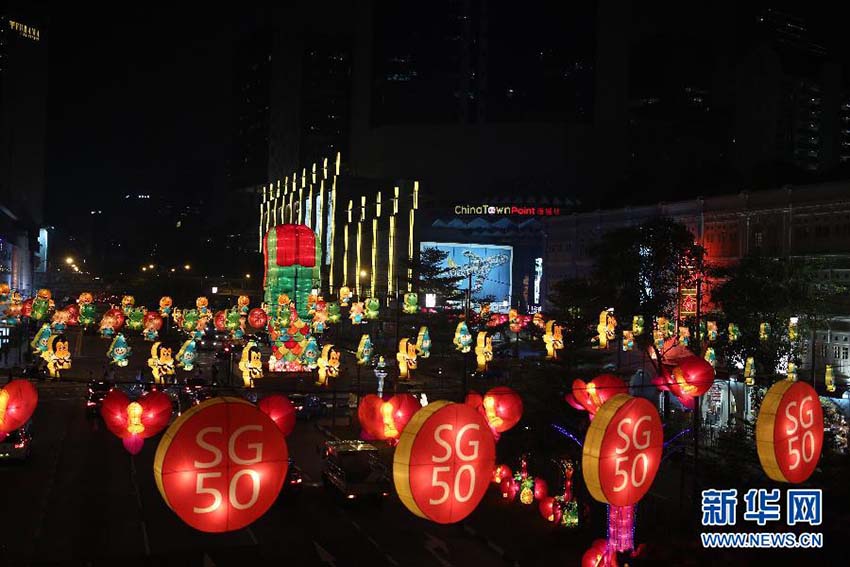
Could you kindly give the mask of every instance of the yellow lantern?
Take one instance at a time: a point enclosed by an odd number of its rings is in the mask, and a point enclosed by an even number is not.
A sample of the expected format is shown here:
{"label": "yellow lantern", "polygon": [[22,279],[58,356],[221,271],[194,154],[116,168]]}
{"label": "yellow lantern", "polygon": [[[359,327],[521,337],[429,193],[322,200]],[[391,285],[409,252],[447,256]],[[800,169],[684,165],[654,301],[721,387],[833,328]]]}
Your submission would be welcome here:
{"label": "yellow lantern", "polygon": [[679,328],[679,343],[684,346],[688,346],[690,339],[690,328],[683,326]]}
{"label": "yellow lantern", "polygon": [[545,323],[545,332],[543,338],[547,353],[547,359],[557,359],[558,354],[557,351],[563,349],[562,327],[553,320],[551,320]]}
{"label": "yellow lantern", "polygon": [[329,378],[338,376],[340,364],[340,355],[338,351],[334,349],[332,344],[327,344],[323,347],[321,355],[317,362],[318,368],[318,379],[315,385],[326,386]]}
{"label": "yellow lantern", "polygon": [[486,372],[488,364],[493,358],[492,343],[492,337],[485,331],[480,331],[477,336],[475,351],[477,364],[477,372]]}
{"label": "yellow lantern", "polygon": [[352,296],[351,289],[347,286],[342,286],[339,290],[339,294],[340,304],[344,306],[348,306]]}
{"label": "yellow lantern", "polygon": [[825,376],[825,380],[826,390],[831,393],[836,391],[836,387],[834,381],[833,369],[831,365],[826,365]]}
{"label": "yellow lantern", "polygon": [[718,327],[716,321],[707,321],[706,328],[707,326],[707,335],[708,341],[713,342],[717,340],[718,334]]}
{"label": "yellow lantern", "polygon": [[748,386],[753,386],[755,383],[755,365],[753,357],[747,357],[745,364],[744,372],[745,384]]}
{"label": "yellow lantern", "polygon": [[246,388],[250,388],[254,386],[254,380],[262,378],[263,376],[261,353],[256,343],[250,340],[243,349],[240,361],[238,367],[242,373],[243,383]]}
{"label": "yellow lantern", "polygon": [[633,315],[632,330],[633,336],[639,336],[643,334],[644,330],[644,319],[642,315]]}
{"label": "yellow lantern", "polygon": [[769,337],[770,333],[770,324],[766,322],[761,322],[759,329],[759,339],[762,341],[767,341]]}
{"label": "yellow lantern", "polygon": [[789,321],[788,334],[789,340],[793,342],[797,340],[798,336],[798,317],[791,317]]}
{"label": "yellow lantern", "polygon": [[622,350],[625,352],[632,351],[634,347],[634,331],[625,330],[623,331]]}
{"label": "yellow lantern", "polygon": [[599,322],[597,326],[598,338],[598,349],[607,349],[609,341],[613,340],[615,336],[617,321],[613,314],[613,309],[608,309],[601,312],[599,318]]}
{"label": "yellow lantern", "polygon": [[793,382],[797,381],[798,378],[796,366],[793,362],[788,362],[787,367],[786,376],[786,380]]}
{"label": "yellow lantern", "polygon": [[470,352],[472,343],[472,336],[465,322],[462,321],[458,323],[454,337],[453,342],[457,350],[463,353],[467,353]]}
{"label": "yellow lantern", "polygon": [[713,347],[707,347],[705,354],[704,359],[711,364],[712,368],[716,366],[716,355],[715,351]]}
{"label": "yellow lantern", "polygon": [[405,338],[399,341],[399,345],[397,355],[396,355],[399,366],[399,379],[406,379],[410,378],[410,371],[416,369],[417,365],[417,349],[416,344],[412,342],[409,339]]}

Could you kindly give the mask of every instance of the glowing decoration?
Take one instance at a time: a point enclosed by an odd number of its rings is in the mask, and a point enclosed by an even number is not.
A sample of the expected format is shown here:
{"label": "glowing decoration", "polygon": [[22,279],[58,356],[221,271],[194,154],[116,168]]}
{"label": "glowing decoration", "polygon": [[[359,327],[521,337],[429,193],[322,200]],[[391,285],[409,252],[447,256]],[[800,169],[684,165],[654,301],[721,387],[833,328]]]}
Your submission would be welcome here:
{"label": "glowing decoration", "polygon": [[513,472],[511,471],[510,467],[504,464],[502,464],[497,466],[494,470],[492,478],[492,482],[497,484],[501,484],[502,480],[513,476]]}
{"label": "glowing decoration", "polygon": [[[197,309],[191,309],[189,310],[185,310],[182,312],[182,316],[180,324],[184,331],[191,333],[195,331],[199,323],[200,319]],[[177,317],[175,313],[175,319]]]}
{"label": "glowing decoration", "polygon": [[349,316],[352,325],[361,325],[364,321],[364,306],[363,302],[353,302],[351,305]]}
{"label": "glowing decoration", "polygon": [[151,355],[147,363],[149,368],[151,368],[155,384],[161,384],[165,382],[167,376],[174,375],[175,371],[174,362],[172,355],[172,348],[164,345],[160,342],[155,342],[151,348]]}
{"label": "glowing decoration", "polygon": [[311,326],[314,333],[319,334],[323,334],[329,322],[329,318],[327,308],[327,304],[324,300],[320,299],[316,302],[313,314]]}
{"label": "glowing decoration", "polygon": [[[798,375],[797,371],[796,364],[792,362],[788,362],[786,372],[786,380],[793,382],[798,381]],[[828,383],[827,386],[828,389]]]}
{"label": "glowing decoration", "polygon": [[768,390],[762,402],[756,424],[756,442],[759,459],[766,474],[774,481],[792,483],[801,483],[806,481],[814,471],[822,452],[824,431],[823,412],[817,392],[806,382],[792,382],[783,380],[776,383]]}
{"label": "glowing decoration", "polygon": [[612,505],[608,507],[608,548],[609,552],[622,552],[634,549],[635,511],[634,505],[626,506],[614,506]]}
{"label": "glowing decoration", "polygon": [[631,331],[635,337],[642,335],[644,331],[644,316],[640,315],[633,316],[632,327]]}
{"label": "glowing decoration", "polygon": [[237,398],[221,397],[205,401],[184,413],[167,429],[158,447],[154,463],[154,476],[159,491],[167,505],[188,525],[203,532],[218,533],[244,528],[262,516],[276,500],[287,474],[288,452],[284,435],[272,419],[251,403]]}
{"label": "glowing decoration", "polygon": [[135,298],[131,295],[126,295],[122,297],[121,304],[121,308],[125,316],[125,317],[129,317],[131,311],[134,307],[135,303]]}
{"label": "glowing decoration", "polygon": [[320,348],[315,338],[311,336],[307,341],[306,345],[303,350],[302,357],[302,361],[305,368],[309,370],[313,370],[317,368],[320,355]]}
{"label": "glowing decoration", "polygon": [[68,340],[62,335],[53,335],[48,338],[47,348],[41,355],[46,362],[47,369],[50,377],[56,379],[61,378],[61,371],[71,369],[71,357],[68,344]]}
{"label": "glowing decoration", "polygon": [[592,420],[605,402],[617,395],[628,393],[628,385],[617,376],[610,374],[604,374],[598,376],[586,383],[579,378],[573,381],[571,394],[567,394],[566,401],[577,409],[587,411]]}
{"label": "glowing decoration", "polygon": [[[663,352],[664,348],[665,339],[664,338],[664,332],[660,330],[656,329],[653,332],[653,343],[655,347],[658,351]],[[653,359],[655,359],[655,354],[653,351]]]}
{"label": "glowing decoration", "polygon": [[729,342],[734,342],[740,339],[741,334],[738,325],[734,323],[728,323],[728,338]]}
{"label": "glowing decoration", "polygon": [[533,324],[540,329],[545,330],[545,326],[546,322],[542,312],[539,311],[533,314],[532,321]]}
{"label": "glowing decoration", "polygon": [[489,321],[491,314],[491,304],[488,302],[483,302],[481,306],[479,314],[479,319],[481,322],[485,322]]}
{"label": "glowing decoration", "polygon": [[616,567],[616,555],[613,551],[609,551],[607,547],[607,541],[604,539],[598,539],[593,542],[591,546],[584,554],[581,561],[581,567]]}
{"label": "glowing decoration", "polygon": [[340,352],[333,348],[333,344],[326,344],[322,349],[321,355],[318,361],[318,379],[315,385],[324,386],[328,386],[328,378],[333,378],[338,376],[340,365]]}
{"label": "glowing decoration", "polygon": [[257,405],[259,409],[269,416],[286,438],[294,429],[297,415],[295,405],[290,401],[288,397],[278,394],[273,394],[263,398]]}
{"label": "glowing decoration", "polygon": [[28,422],[34,412],[38,402],[38,391],[29,381],[22,379],[14,379],[7,383],[0,391],[0,442],[4,441],[9,433],[21,427]]}
{"label": "glowing decoration", "polygon": [[704,358],[712,367],[716,367],[716,359],[717,361],[715,350],[713,347],[708,347],[705,353]]}
{"label": "glowing decoration", "polygon": [[54,312],[51,321],[51,331],[54,335],[63,333],[66,329],[68,324],[71,319],[71,313],[65,309],[59,309]]}
{"label": "glowing decoration", "polygon": [[480,331],[477,336],[476,343],[475,352],[478,372],[486,372],[489,362],[493,360],[492,337],[485,331]]}
{"label": "glowing decoration", "polygon": [[558,351],[564,348],[562,330],[562,326],[557,324],[553,319],[545,323],[545,330],[543,338],[547,354],[547,359],[558,359]]}
{"label": "glowing decoration", "polygon": [[417,335],[416,348],[420,358],[425,359],[430,358],[432,343],[429,330],[427,326],[421,326]]}
{"label": "glowing decoration", "polygon": [[196,342],[191,338],[183,343],[176,356],[176,364],[185,371],[189,371],[193,370],[195,362],[197,358]]}
{"label": "glowing decoration", "polygon": [[244,337],[244,331],[243,327],[244,321],[244,317],[238,308],[234,308],[226,312],[225,319],[225,327],[231,334],[231,338],[236,341],[241,341]]}
{"label": "glowing decoration", "polygon": [[146,341],[156,341],[158,338],[158,333],[163,324],[163,317],[159,312],[151,310],[144,315],[143,324],[143,336]]}
{"label": "glowing decoration", "polygon": [[707,321],[706,325],[707,329],[707,338],[709,342],[713,342],[717,340],[718,336],[718,327],[716,321]]}
{"label": "glowing decoration", "polygon": [[756,371],[755,362],[753,357],[747,357],[745,363],[744,372],[745,384],[748,386],[753,386],[755,383],[755,379]]}
{"label": "glowing decoration", "polygon": [[268,316],[264,310],[260,308],[254,308],[249,311],[247,319],[248,324],[254,329],[264,329],[268,323]]}
{"label": "glowing decoration", "polygon": [[691,335],[689,328],[684,326],[680,326],[679,331],[679,344],[685,346],[689,346],[690,339]]}
{"label": "glowing decoration", "polygon": [[58,311],[64,311],[68,313],[68,318],[66,324],[70,326],[75,326],[79,324],[80,314],[80,308],[76,303],[72,303],[68,305],[63,309]]}
{"label": "glowing decoration", "polygon": [[421,407],[419,401],[412,395],[408,393],[400,393],[385,401],[372,393],[361,399],[358,409],[358,418],[366,439],[389,440],[397,440],[412,417]]}
{"label": "glowing decoration", "polygon": [[547,497],[549,493],[548,489],[548,485],[544,479],[537,477],[534,481],[533,495],[535,500],[540,500]]}
{"label": "glowing decoration", "polygon": [[126,367],[129,362],[129,357],[132,351],[122,333],[118,333],[111,342],[107,352],[107,356],[110,360],[110,364],[114,364],[119,367]]}
{"label": "glowing decoration", "polygon": [[799,320],[798,317],[791,317],[789,320],[788,333],[788,337],[791,342],[797,341],[798,337],[798,324]]}
{"label": "glowing decoration", "polygon": [[555,498],[551,496],[546,496],[539,500],[538,508],[540,515],[547,521],[551,523],[558,523],[561,518],[561,512],[560,508],[556,503]]}
{"label": "glowing decoration", "polygon": [[162,296],[159,302],[159,313],[163,318],[167,318],[171,315],[172,311],[173,301],[170,296]]}
{"label": "glowing decoration", "polygon": [[305,314],[309,311],[307,304],[308,298],[320,280],[320,269],[321,247],[316,237],[316,233],[308,226],[300,224],[283,224],[271,228],[265,235],[263,246],[265,274],[264,285],[266,302],[272,304],[281,293],[291,297],[297,312]]}
{"label": "glowing decoration", "polygon": [[27,318],[31,318],[32,314],[32,307],[34,298],[28,298],[22,302],[21,307],[21,315]]}
{"label": "glowing decoration", "polygon": [[370,364],[374,351],[373,345],[370,336],[367,334],[363,334],[360,339],[356,353],[356,360],[358,365],[363,365]]}
{"label": "glowing decoration", "polygon": [[341,318],[341,314],[340,307],[339,303],[335,302],[327,303],[328,322],[332,324],[340,323]]}
{"label": "glowing decoration", "polygon": [[104,397],[101,408],[101,413],[108,430],[121,439],[126,449],[133,455],[138,454],[142,447],[144,439],[155,436],[167,426],[173,410],[171,399],[167,394],[157,391],[146,392],[137,400],[131,402],[123,392],[114,388]]}
{"label": "glowing decoration", "polygon": [[348,286],[342,286],[339,290],[339,300],[342,306],[347,306],[350,304],[353,294]]}
{"label": "glowing decoration", "polygon": [[11,291],[9,284],[5,282],[0,282],[0,303],[4,303],[8,301],[8,297]]}
{"label": "glowing decoration", "polygon": [[33,319],[37,321],[41,321],[47,316],[48,312],[53,305],[52,294],[50,290],[42,288],[37,291],[36,295],[33,299],[30,316]]}
{"label": "glowing decoration", "polygon": [[247,316],[249,312],[250,298],[246,295],[240,295],[237,299],[237,306],[239,313],[243,316]]}
{"label": "glowing decoration", "polygon": [[122,311],[118,308],[112,307],[103,314],[100,324],[100,335],[104,338],[112,338],[122,327],[124,323],[125,317]]}
{"label": "glowing decoration", "polygon": [[617,394],[606,402],[598,411],[588,430],[583,447],[582,469],[586,485],[593,498],[601,502],[617,506],[628,506],[636,503],[644,496],[651,486],[659,467],[663,448],[663,431],[660,417],[654,405],[645,399],[632,397],[627,394]]}
{"label": "glowing decoration", "polygon": [[224,310],[220,310],[214,313],[213,320],[213,325],[217,331],[225,331],[227,327],[227,312]]}
{"label": "glowing decoration", "polygon": [[633,350],[635,345],[634,340],[634,336],[633,331],[625,330],[623,332],[622,345],[622,349],[625,353]]}
{"label": "glowing decoration", "polygon": [[835,392],[836,388],[834,380],[834,376],[833,369],[831,365],[826,365],[825,370],[825,385],[827,392],[831,393]]}
{"label": "glowing decoration", "polygon": [[396,356],[399,367],[399,380],[405,380],[410,378],[413,370],[417,369],[417,349],[415,344],[405,337],[399,341],[398,351]]}
{"label": "glowing decoration", "polygon": [[212,314],[208,308],[209,304],[208,298],[201,296],[196,299],[196,307],[198,311],[199,317],[203,318],[207,318]]}
{"label": "glowing decoration", "polygon": [[49,323],[44,323],[41,327],[35,334],[33,339],[30,343],[33,354],[37,356],[42,356],[43,353],[47,351],[49,339],[52,333],[51,328]]}
{"label": "glowing decoration", "polygon": [[174,308],[171,315],[174,322],[178,327],[182,327],[183,321],[183,311],[179,308]]}
{"label": "glowing decoration", "polygon": [[467,517],[479,503],[485,494],[495,463],[495,443],[483,416],[468,406],[444,401],[435,401],[418,411],[404,429],[394,455],[393,468],[394,485],[402,502],[414,515],[442,524],[455,523]]}
{"label": "glowing decoration", "polygon": [[673,382],[675,382],[675,388],[670,388],[681,398],[682,396],[697,397],[703,395],[708,391],[713,383],[715,374],[713,366],[707,360],[694,356],[689,356],[677,360],[677,364],[670,373]]}
{"label": "glowing decoration", "polygon": [[17,324],[20,320],[20,318],[23,314],[23,300],[19,291],[11,291],[9,298],[9,303],[4,313],[7,321],[11,324]]}
{"label": "glowing decoration", "polygon": [[518,311],[514,308],[510,308],[508,315],[508,323],[510,331],[516,334],[520,332],[522,328],[522,324],[520,320]]}
{"label": "glowing decoration", "polygon": [[660,316],[656,318],[656,329],[661,331],[664,339],[668,339],[674,336],[675,329],[675,325],[673,321],[666,317]]}
{"label": "glowing decoration", "polygon": [[274,341],[271,356],[269,360],[269,369],[274,372],[302,372],[310,366],[315,366],[316,360],[306,360],[306,347],[315,341],[310,332],[310,325],[300,319],[296,310],[292,306],[288,320],[288,324],[279,328],[279,333],[270,333]]}
{"label": "glowing decoration", "polygon": [[371,320],[375,320],[379,317],[380,301],[374,297],[370,297],[365,300],[364,305],[365,311],[365,315],[366,319]]}
{"label": "glowing decoration", "polygon": [[762,322],[759,327],[759,339],[763,342],[768,340],[770,336],[771,328],[770,324],[766,322]]}
{"label": "glowing decoration", "polygon": [[413,314],[417,313],[419,308],[418,301],[418,294],[411,292],[407,292],[404,296],[403,312],[407,314]]}
{"label": "glowing decoration", "polygon": [[457,325],[454,337],[453,342],[457,350],[463,353],[467,353],[470,352],[473,339],[465,322],[461,322]]}
{"label": "glowing decoration", "polygon": [[511,388],[504,386],[499,386],[487,391],[482,400],[482,408],[488,424],[494,434],[500,434],[514,427],[522,417],[523,405],[521,397]]}
{"label": "glowing decoration", "polygon": [[615,339],[615,335],[617,322],[612,309],[608,309],[601,312],[599,316],[599,322],[597,326],[597,333],[598,349],[607,349],[609,342]]}
{"label": "glowing decoration", "polygon": [[263,373],[261,353],[256,343],[250,340],[244,347],[242,352],[240,361],[238,367],[242,374],[244,387],[251,388],[254,386],[254,380],[259,379],[263,377]]}
{"label": "glowing decoration", "polygon": [[522,504],[529,505],[533,503],[534,499],[534,494],[535,478],[528,473],[528,468],[527,455],[523,455],[521,458],[521,463],[520,470],[515,474],[514,479],[519,488],[519,499]]}
{"label": "glowing decoration", "polygon": [[377,381],[377,394],[380,398],[383,394],[384,381],[388,373],[386,367],[386,362],[383,356],[379,355],[375,364],[375,367],[373,371]]}
{"label": "glowing decoration", "polygon": [[143,326],[144,317],[146,313],[146,309],[142,306],[137,308],[131,308],[126,315],[127,319],[126,320],[127,328],[131,330],[138,331],[142,330]]}

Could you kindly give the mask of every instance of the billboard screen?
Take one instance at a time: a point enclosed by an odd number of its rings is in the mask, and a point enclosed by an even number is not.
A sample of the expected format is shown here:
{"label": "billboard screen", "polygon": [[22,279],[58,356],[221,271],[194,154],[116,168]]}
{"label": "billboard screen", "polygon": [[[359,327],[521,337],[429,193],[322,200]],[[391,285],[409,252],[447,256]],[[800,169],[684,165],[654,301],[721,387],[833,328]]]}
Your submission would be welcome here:
{"label": "billboard screen", "polygon": [[450,275],[464,277],[458,287],[465,291],[469,285],[469,276],[472,275],[472,300],[479,300],[489,297],[494,303],[505,302],[510,306],[512,286],[512,270],[513,250],[512,246],[497,245],[431,242],[420,242],[420,250],[434,248],[447,253],[444,267]]}

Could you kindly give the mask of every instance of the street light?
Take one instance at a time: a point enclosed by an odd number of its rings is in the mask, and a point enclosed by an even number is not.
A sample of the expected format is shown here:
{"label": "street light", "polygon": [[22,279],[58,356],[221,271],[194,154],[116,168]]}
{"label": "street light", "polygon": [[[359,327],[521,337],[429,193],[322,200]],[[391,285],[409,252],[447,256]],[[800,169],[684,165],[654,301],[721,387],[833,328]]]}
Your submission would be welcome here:
{"label": "street light", "polygon": [[140,269],[144,272],[147,271],[148,268],[144,266]]}
{"label": "street light", "polygon": [[154,265],[153,264],[150,264],[147,266],[149,270],[150,268],[151,270],[154,269]]}
{"label": "street light", "polygon": [[187,271],[191,269],[191,266],[188,264],[186,264],[183,266],[185,271],[186,269]]}
{"label": "street light", "polygon": [[75,264],[74,263],[74,258],[70,256],[65,258],[65,263],[69,265]]}
{"label": "street light", "polygon": [[361,270],[359,274],[360,278],[360,286],[359,295],[358,299],[362,301],[362,296],[364,293],[364,289],[363,280],[367,278],[368,274],[369,273],[365,270]]}
{"label": "street light", "polygon": [[251,278],[251,274],[247,273],[245,274],[245,278],[249,279]]}

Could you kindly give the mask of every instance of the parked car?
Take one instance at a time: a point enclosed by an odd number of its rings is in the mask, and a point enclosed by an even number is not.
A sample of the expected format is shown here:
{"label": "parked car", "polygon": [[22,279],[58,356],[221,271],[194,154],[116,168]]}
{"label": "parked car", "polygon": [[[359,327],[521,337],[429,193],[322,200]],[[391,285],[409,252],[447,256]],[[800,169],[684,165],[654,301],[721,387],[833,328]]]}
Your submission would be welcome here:
{"label": "parked car", "polygon": [[12,461],[10,460],[22,461],[26,460],[30,457],[32,440],[31,430],[31,421],[24,424],[21,428],[11,431],[0,443],[0,461]]}
{"label": "parked car", "polygon": [[292,394],[288,396],[290,400],[295,407],[296,411],[296,417],[301,419],[310,420],[323,415],[324,410],[324,406],[321,400],[318,396],[311,394]]}
{"label": "parked car", "polygon": [[375,446],[358,440],[344,440],[324,442],[322,454],[324,459],[322,478],[325,487],[334,491],[347,500],[370,498],[381,499],[389,495],[391,490],[391,483],[387,469],[380,460],[378,450]]}
{"label": "parked car", "polygon": [[110,383],[103,381],[91,381],[88,385],[86,406],[86,410],[89,415],[94,416],[99,415],[103,400],[113,385]]}

